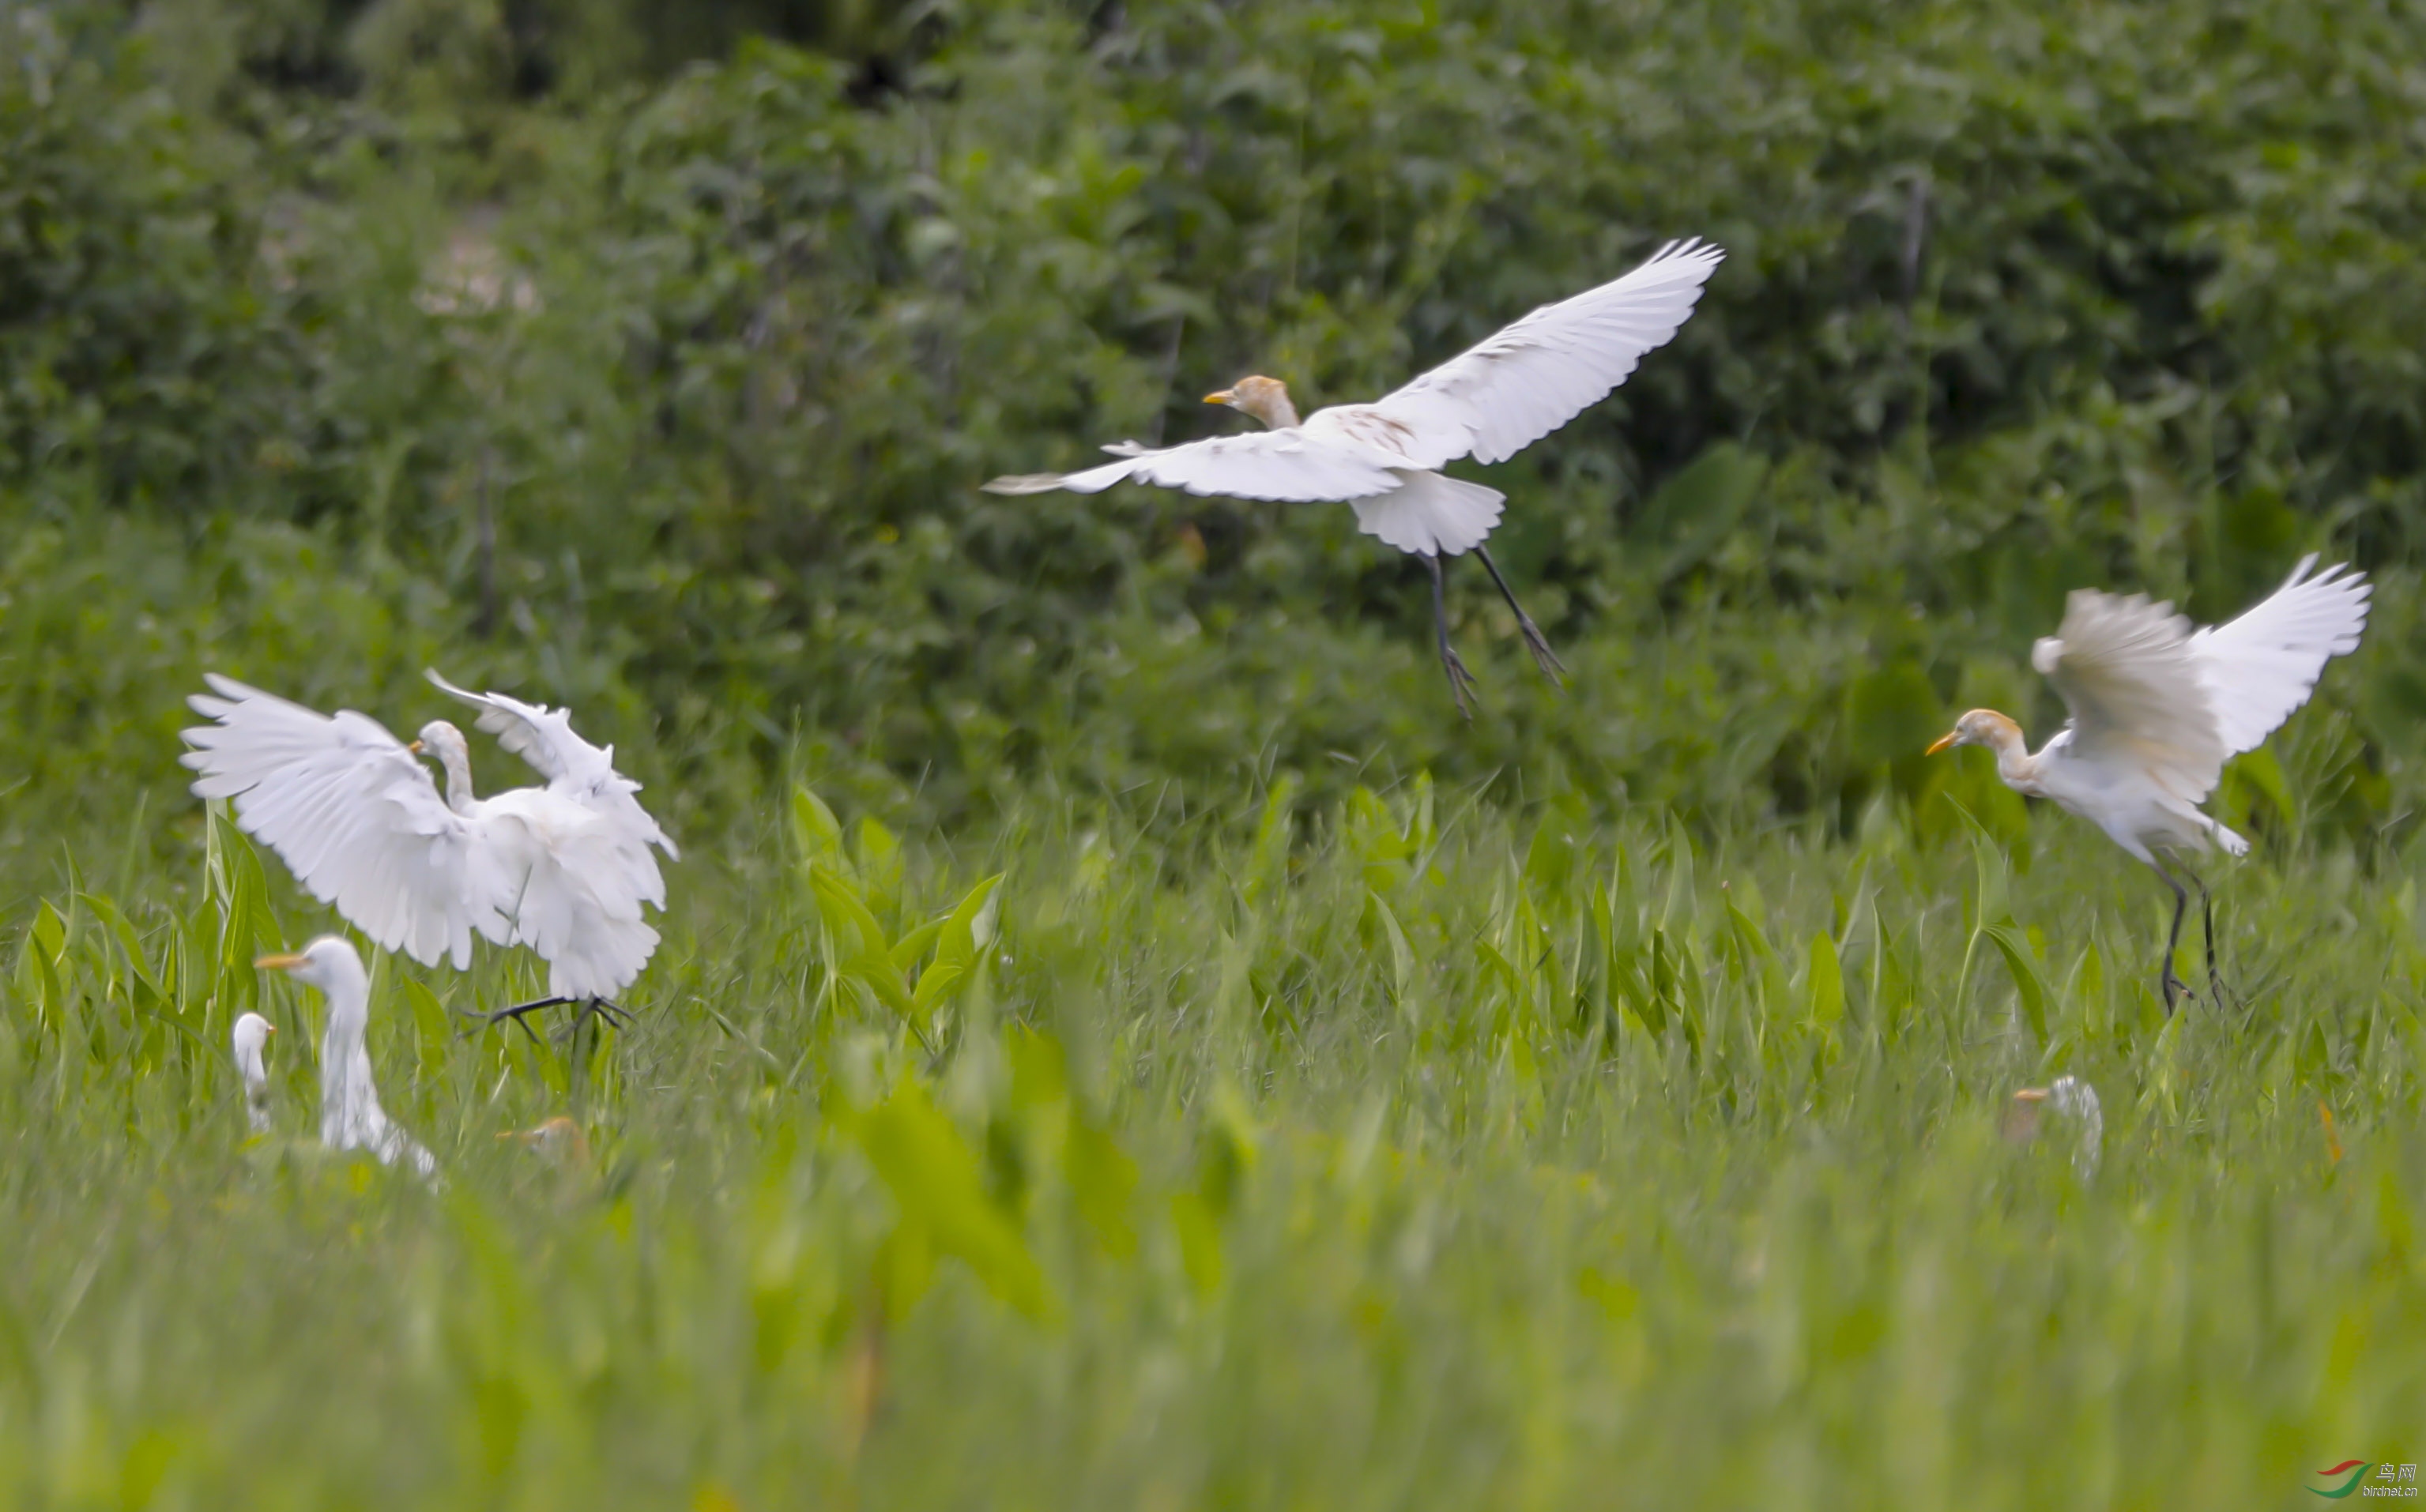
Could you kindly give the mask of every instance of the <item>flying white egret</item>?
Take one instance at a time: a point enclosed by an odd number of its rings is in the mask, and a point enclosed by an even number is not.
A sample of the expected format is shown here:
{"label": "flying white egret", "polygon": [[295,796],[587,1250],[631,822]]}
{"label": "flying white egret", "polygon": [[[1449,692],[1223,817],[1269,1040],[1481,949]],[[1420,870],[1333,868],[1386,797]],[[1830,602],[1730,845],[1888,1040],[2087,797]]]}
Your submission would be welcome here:
{"label": "flying white egret", "polygon": [[365,1043],[369,1001],[369,979],[356,948],[339,936],[324,936],[312,941],[300,954],[265,956],[254,962],[258,969],[279,970],[324,993],[328,1007],[321,1046],[321,1134],[323,1146],[332,1151],[368,1150],[383,1164],[408,1163],[425,1178],[435,1176],[435,1158],[387,1118],[380,1102]]}
{"label": "flying white egret", "polygon": [[254,1134],[267,1134],[272,1128],[267,1101],[268,1087],[263,1054],[267,1037],[276,1031],[267,1019],[254,1012],[241,1014],[233,1026],[231,1036],[234,1057],[245,1088],[249,1124]]}
{"label": "flying white egret", "polygon": [[[476,933],[502,945],[526,944],[550,964],[549,997],[478,1016],[490,1023],[557,1005],[581,1005],[577,1017],[622,1012],[612,1000],[644,967],[660,937],[643,917],[643,904],[663,909],[664,886],[651,845],[676,859],[677,848],[633,797],[639,786],[613,769],[611,748],[593,748],[573,732],[567,712],[456,687],[430,671],[433,684],[482,711],[477,723],[547,779],[547,785],[475,797],[465,737],[449,722],[430,721],[409,747],[370,717],[347,710],[332,717],[214,673],[190,705],[216,723],[185,731],[197,796],[233,799],[237,824],[279,852],[307,889],[384,948],[400,950],[428,966],[445,957],[460,970],[469,967]],[[416,754],[432,755],[445,771],[444,796]]]}
{"label": "flying white egret", "polygon": [[1969,710],[1928,752],[1974,744],[1993,749],[2001,780],[2019,794],[2047,798],[2095,825],[2128,854],[2153,867],[2176,901],[2159,980],[2168,1013],[2184,987],[2174,968],[2188,894],[2166,861],[2191,877],[2202,895],[2211,988],[2216,985],[2211,912],[2206,889],[2185,861],[2215,844],[2237,857],[2249,843],[2201,811],[2229,756],[2254,748],[2306,700],[2329,658],[2353,651],[2366,623],[2370,587],[2343,564],[2317,573],[2313,555],[2303,558],[2280,589],[2229,623],[2196,630],[2168,603],[2085,589],[2072,592],[2059,634],[2035,642],[2031,664],[2055,685],[2072,716],[2066,727],[2031,754],[2015,721],[1991,709]]}
{"label": "flying white egret", "polygon": [[1466,695],[1474,681],[1448,641],[1441,557],[1475,551],[1508,603],[1540,668],[1555,680],[1564,670],[1482,544],[1500,519],[1505,495],[1492,488],[1446,476],[1437,470],[1461,457],[1496,464],[1558,429],[1624,382],[1644,354],[1667,343],[1686,320],[1724,252],[1690,238],[1667,244],[1641,266],[1609,283],[1532,312],[1482,343],[1374,403],[1331,406],[1301,421],[1282,381],[1255,375],[1205,397],[1262,420],[1266,431],[1217,437],[1156,450],[1129,441],[1104,448],[1121,460],[1071,474],[1000,476],[983,485],[989,491],[1019,495],[1059,489],[1092,493],[1129,479],[1199,494],[1288,502],[1350,502],[1363,531],[1426,561],[1431,574],[1438,650],[1459,710],[1471,717]]}
{"label": "flying white egret", "polygon": [[2102,1157],[2102,1110],[2098,1096],[2091,1083],[2066,1074],[2044,1088],[2024,1088],[2014,1093],[2007,1126],[2007,1136],[2025,1143],[2036,1137],[2040,1107],[2050,1108],[2057,1118],[2075,1127],[2077,1139],[2071,1162],[2077,1174],[2084,1181],[2095,1175]]}

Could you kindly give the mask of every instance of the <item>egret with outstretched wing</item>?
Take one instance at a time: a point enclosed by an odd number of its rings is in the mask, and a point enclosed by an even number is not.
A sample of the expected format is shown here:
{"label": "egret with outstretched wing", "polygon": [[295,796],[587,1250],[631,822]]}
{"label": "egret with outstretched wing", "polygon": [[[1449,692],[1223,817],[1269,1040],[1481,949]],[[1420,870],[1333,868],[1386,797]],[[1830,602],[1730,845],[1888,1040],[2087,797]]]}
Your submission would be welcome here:
{"label": "egret with outstretched wing", "polygon": [[[450,722],[431,720],[409,747],[369,717],[348,710],[332,717],[214,673],[206,679],[214,692],[189,700],[212,723],[185,732],[198,796],[231,799],[238,825],[280,853],[304,886],[380,944],[431,966],[443,957],[468,968],[476,934],[502,945],[526,944],[550,964],[549,997],[483,1016],[491,1023],[560,1003],[610,1016],[621,1011],[612,999],[639,973],[658,941],[643,907],[663,908],[665,888],[651,846],[677,858],[675,845],[633,797],[639,786],[613,769],[611,748],[593,748],[574,733],[566,712],[458,688],[430,672],[438,688],[482,710],[477,723],[547,779],[545,786],[475,796],[465,737]],[[446,775],[443,796],[417,755],[434,756]]]}
{"label": "egret with outstretched wing", "polygon": [[1356,512],[1361,530],[1426,561],[1431,574],[1438,652],[1462,714],[1473,679],[1448,641],[1441,558],[1475,551],[1508,603],[1540,668],[1554,679],[1564,670],[1482,544],[1500,520],[1505,496],[1495,489],[1446,476],[1438,469],[1463,457],[1486,464],[1502,461],[1559,428],[1626,380],[1645,353],[1668,343],[1688,317],[1724,252],[1704,242],[1671,242],[1637,269],[1607,284],[1537,310],[1378,402],[1328,407],[1301,421],[1282,381],[1256,375],[1205,397],[1253,415],[1270,428],[1157,449],[1127,442],[1105,448],[1121,459],[1075,473],[996,477],[985,489],[1016,495],[1059,489],[1092,493],[1130,479],[1202,494],[1286,502],[1347,502]]}
{"label": "egret with outstretched wing", "polygon": [[[2084,589],[2071,593],[2059,633],[2034,644],[2032,665],[2054,684],[2072,715],[2066,726],[2033,755],[2014,720],[1994,710],[1970,710],[1928,752],[1976,744],[1994,750],[2001,780],[2019,793],[2046,798],[2094,823],[2127,853],[2154,869],[2175,894],[2175,906],[2159,980],[2168,1012],[2184,987],[2174,969],[2188,893],[2166,861],[2188,873],[2186,860],[2216,844],[2233,856],[2245,853],[2248,842],[2202,811],[2229,756],[2256,748],[2308,699],[2328,659],[2355,650],[2366,623],[2370,587],[2363,575],[2341,565],[2316,573],[2312,555],[2303,558],[2281,588],[2231,622],[2196,631],[2170,603]],[[2211,987],[2215,982],[2212,920],[2200,882]]]}

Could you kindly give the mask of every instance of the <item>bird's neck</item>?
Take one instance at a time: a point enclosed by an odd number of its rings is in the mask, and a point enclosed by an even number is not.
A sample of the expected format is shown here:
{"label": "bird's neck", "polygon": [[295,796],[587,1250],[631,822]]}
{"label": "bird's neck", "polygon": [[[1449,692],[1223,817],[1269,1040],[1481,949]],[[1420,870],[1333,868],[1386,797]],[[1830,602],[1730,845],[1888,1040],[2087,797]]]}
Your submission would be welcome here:
{"label": "bird's neck", "polygon": [[368,981],[358,979],[337,982],[327,991],[328,1012],[321,1050],[321,1110],[324,1136],[334,1127],[343,1127],[360,1118],[364,1106],[376,1109],[376,1095],[365,1045],[368,999]]}
{"label": "bird's neck", "polygon": [[1248,412],[1272,429],[1297,428],[1302,423],[1292,402],[1286,392],[1282,391],[1258,397]]}
{"label": "bird's neck", "polygon": [[439,753],[445,776],[445,796],[449,808],[460,813],[469,813],[477,804],[466,751],[449,747]]}
{"label": "bird's neck", "polygon": [[1999,777],[2011,788],[2027,793],[2034,793],[2039,785],[2040,770],[2039,758],[2028,750],[2025,739],[2018,727],[2007,724],[1997,726],[1988,742],[1995,754]]}

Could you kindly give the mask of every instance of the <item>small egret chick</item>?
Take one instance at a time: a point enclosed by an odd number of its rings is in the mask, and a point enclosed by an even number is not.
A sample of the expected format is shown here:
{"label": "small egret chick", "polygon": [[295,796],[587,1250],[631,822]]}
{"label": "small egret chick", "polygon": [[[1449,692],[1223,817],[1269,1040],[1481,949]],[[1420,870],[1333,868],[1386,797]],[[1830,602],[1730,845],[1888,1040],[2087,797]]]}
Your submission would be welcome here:
{"label": "small egret chick", "polygon": [[234,1057],[245,1089],[249,1125],[254,1134],[267,1134],[272,1128],[268,1106],[268,1087],[264,1059],[267,1037],[276,1031],[267,1019],[256,1013],[247,1012],[235,1020],[231,1036]]}
{"label": "small egret chick", "polygon": [[369,1001],[368,976],[354,945],[337,936],[315,938],[300,954],[266,956],[255,961],[256,968],[281,971],[324,993],[328,1006],[321,1048],[321,1135],[324,1148],[336,1152],[365,1149],[386,1165],[407,1162],[424,1178],[435,1177],[437,1164],[429,1152],[402,1131],[385,1114],[379,1100],[365,1041]]}
{"label": "small egret chick", "polygon": [[510,1131],[499,1134],[498,1138],[517,1140],[553,1164],[563,1167],[587,1168],[591,1163],[590,1146],[586,1134],[578,1124],[569,1117],[556,1116],[526,1131]]}
{"label": "small egret chick", "polygon": [[2174,970],[2188,895],[2168,860],[2200,888],[2211,989],[2218,987],[2208,891],[2185,861],[2214,844],[2238,857],[2249,843],[2201,811],[2230,756],[2254,748],[2306,701],[2329,659],[2354,650],[2367,621],[2369,587],[2363,576],[2339,565],[2316,574],[2314,555],[2302,558],[2281,589],[2227,624],[2196,630],[2168,603],[2085,589],[2071,593],[2059,633],[2035,643],[2031,664],[2061,694],[2072,717],[2037,753],[2029,752],[2021,728],[2006,715],[1982,708],[1967,712],[1928,753],[1971,744],[1994,750],[1999,778],[2015,792],[2050,800],[2094,824],[2126,852],[2155,870],[2176,900],[2159,982],[2168,1014],[2185,987]]}
{"label": "small egret chick", "polygon": [[1460,713],[1470,718],[1471,675],[1449,643],[1441,558],[1473,552],[1489,571],[1543,673],[1556,681],[1564,670],[1482,544],[1500,521],[1505,495],[1493,488],[1448,476],[1438,470],[1460,458],[1496,464],[1560,428],[1625,382],[1646,353],[1666,344],[1683,325],[1724,254],[1720,248],[1690,239],[1665,245],[1639,267],[1612,281],[1531,312],[1483,342],[1374,402],[1326,407],[1301,420],[1282,380],[1253,375],[1205,397],[1250,415],[1268,428],[1156,449],[1126,442],[1104,448],[1122,460],[1070,474],[1001,476],[982,485],[989,491],[1018,495],[1058,490],[1092,494],[1129,479],[1197,494],[1286,502],[1346,502],[1354,509],[1360,530],[1425,561],[1431,579],[1437,649]]}
{"label": "small egret chick", "polygon": [[2024,1144],[2037,1137],[2040,1109],[2051,1109],[2056,1119],[2073,1126],[2078,1133],[2072,1162],[2076,1174],[2085,1181],[2096,1175],[2102,1153],[2102,1114],[2100,1102],[2093,1086],[2078,1078],[2066,1074],[2044,1088],[2024,1088],[2014,1093],[2005,1130],[2009,1138]]}

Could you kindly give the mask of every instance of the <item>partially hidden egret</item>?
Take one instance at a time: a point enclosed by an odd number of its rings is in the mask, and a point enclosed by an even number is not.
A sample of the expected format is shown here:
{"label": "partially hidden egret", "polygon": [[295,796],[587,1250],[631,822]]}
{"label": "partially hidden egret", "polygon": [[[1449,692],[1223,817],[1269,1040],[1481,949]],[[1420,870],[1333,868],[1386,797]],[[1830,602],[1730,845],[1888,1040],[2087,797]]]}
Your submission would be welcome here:
{"label": "partially hidden egret", "polygon": [[538,1155],[559,1166],[587,1167],[591,1162],[591,1152],[588,1136],[579,1124],[570,1117],[559,1115],[548,1118],[528,1130],[509,1131],[498,1135],[499,1139],[511,1139],[521,1142]]}
{"label": "partially hidden egret", "polygon": [[[549,996],[477,1017],[491,1023],[558,1005],[581,1005],[579,1015],[621,1013],[613,999],[642,969],[659,941],[642,906],[664,907],[664,884],[651,846],[677,859],[677,847],[633,797],[639,786],[613,769],[611,749],[590,746],[573,732],[567,712],[456,687],[432,671],[429,680],[446,694],[481,709],[477,724],[547,779],[545,786],[475,796],[465,736],[450,722],[431,720],[409,747],[370,717],[347,710],[332,717],[215,673],[206,677],[213,693],[188,701],[214,723],[185,731],[197,796],[232,800],[238,825],[277,850],[306,888],[383,948],[400,950],[428,966],[448,957],[459,971],[470,966],[475,934],[502,945],[526,944],[550,965]],[[417,754],[436,758],[446,780],[443,796]]]}
{"label": "partially hidden egret", "polygon": [[1502,461],[1556,430],[1624,382],[1644,354],[1667,343],[1686,320],[1724,252],[1693,238],[1667,244],[1641,266],[1607,284],[1537,310],[1379,401],[1325,408],[1301,421],[1282,380],[1253,375],[1205,397],[1263,421],[1268,429],[1156,449],[1130,441],[1104,448],[1120,460],[1071,474],[999,476],[983,487],[996,493],[1024,494],[1059,489],[1092,493],[1130,479],[1198,494],[1287,502],[1348,502],[1363,531],[1426,561],[1431,576],[1438,651],[1460,711],[1471,717],[1466,696],[1474,681],[1448,640],[1441,559],[1472,550],[1489,571],[1544,673],[1556,679],[1564,670],[1482,544],[1501,518],[1505,495],[1486,486],[1445,476],[1438,469],[1462,457],[1487,464]]}
{"label": "partially hidden egret", "polygon": [[2344,564],[2316,573],[2314,555],[2303,558],[2278,591],[2224,625],[2196,629],[2168,603],[2084,589],[2072,592],[2058,635],[2036,641],[2031,664],[2055,685],[2072,716],[2066,726],[2032,754],[2016,721],[1994,710],[1969,710],[1928,752],[1974,744],[1993,749],[2001,780],[2019,794],[2046,798],[2094,824],[2128,854],[2152,867],[2176,901],[2159,983],[2169,1013],[2185,987],[2174,970],[2188,894],[2168,861],[2190,877],[2202,895],[2210,987],[2217,987],[2211,909],[2206,888],[2186,862],[2213,844],[2235,856],[2246,853],[2248,842],[2201,811],[2228,757],[2256,748],[2307,700],[2328,659],[2355,649],[2367,620],[2370,585]]}
{"label": "partially hidden egret", "polygon": [[2036,1138],[2041,1107],[2051,1110],[2057,1119],[2072,1128],[2076,1141],[2071,1163],[2077,1174],[2084,1181],[2095,1175],[2102,1157],[2102,1111],[2099,1097],[2091,1083],[2068,1074],[2041,1088],[2024,1088],[2013,1094],[2007,1124],[2008,1136],[2021,1143]]}
{"label": "partially hidden egret", "polygon": [[365,1042],[369,1003],[369,980],[362,960],[352,944],[338,936],[315,938],[299,954],[265,956],[254,962],[258,969],[281,971],[324,993],[328,1007],[321,1046],[321,1139],[331,1151],[368,1150],[383,1164],[408,1163],[425,1179],[436,1175],[435,1158],[387,1118],[380,1102]]}
{"label": "partially hidden egret", "polygon": [[274,1026],[258,1013],[247,1012],[235,1021],[231,1033],[233,1055],[245,1089],[249,1125],[254,1134],[267,1134],[272,1127],[267,1101],[268,1086],[263,1055],[267,1037],[274,1033]]}

